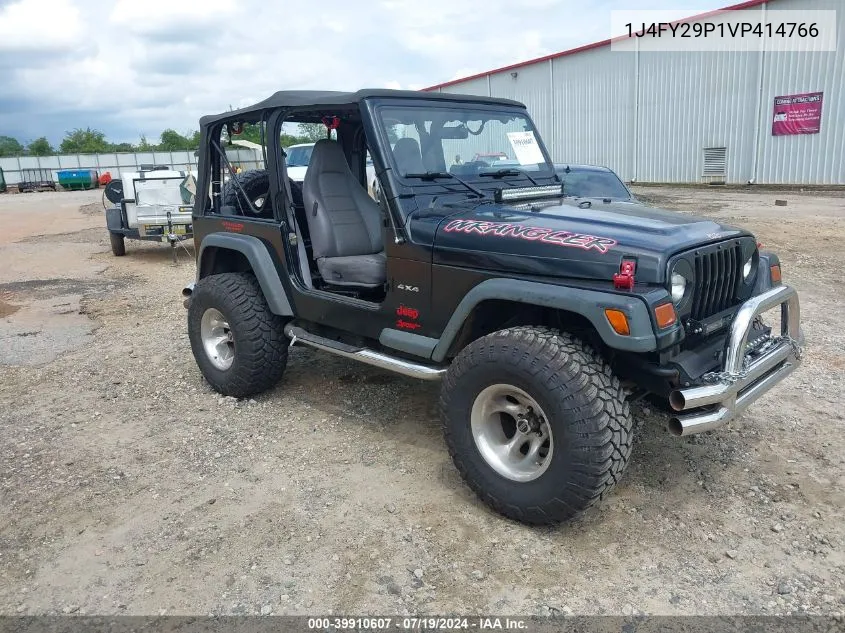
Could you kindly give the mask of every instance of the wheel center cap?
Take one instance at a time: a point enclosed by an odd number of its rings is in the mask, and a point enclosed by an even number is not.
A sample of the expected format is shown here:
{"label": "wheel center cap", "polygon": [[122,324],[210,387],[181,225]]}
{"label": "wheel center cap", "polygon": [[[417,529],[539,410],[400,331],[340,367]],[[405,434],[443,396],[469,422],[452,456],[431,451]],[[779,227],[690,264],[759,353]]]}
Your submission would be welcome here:
{"label": "wheel center cap", "polygon": [[531,425],[527,419],[528,418],[521,417],[517,419],[516,425],[519,432],[523,434],[528,434],[531,430]]}

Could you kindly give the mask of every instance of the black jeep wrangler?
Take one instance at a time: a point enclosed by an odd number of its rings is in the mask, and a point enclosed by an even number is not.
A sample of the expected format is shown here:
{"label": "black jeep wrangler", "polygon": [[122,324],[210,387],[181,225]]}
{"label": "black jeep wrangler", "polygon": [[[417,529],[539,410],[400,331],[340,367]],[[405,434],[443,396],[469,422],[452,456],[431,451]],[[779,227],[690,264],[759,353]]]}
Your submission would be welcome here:
{"label": "black jeep wrangler", "polygon": [[[200,174],[193,220],[197,253],[197,281],[185,289],[191,347],[203,375],[218,392],[240,398],[271,388],[283,375],[289,346],[298,343],[420,379],[442,381],[440,408],[447,447],[464,480],[495,510],[523,522],[541,524],[569,519],[602,498],[623,475],[632,447],[631,399],[648,396],[673,411],[668,430],[681,436],[722,426],[796,368],[800,358],[799,305],[795,290],[782,284],[778,257],[761,251],[750,233],[695,217],[606,200],[569,197],[523,104],[507,100],[473,96],[366,89],[358,92],[279,92],[254,106],[201,119]],[[316,143],[303,183],[289,180],[280,136],[286,123],[324,123],[328,137]],[[234,174],[225,146],[249,125],[261,134],[266,169]],[[377,171],[377,200],[367,195],[367,154]],[[759,315],[780,307],[780,329],[773,332]]]}

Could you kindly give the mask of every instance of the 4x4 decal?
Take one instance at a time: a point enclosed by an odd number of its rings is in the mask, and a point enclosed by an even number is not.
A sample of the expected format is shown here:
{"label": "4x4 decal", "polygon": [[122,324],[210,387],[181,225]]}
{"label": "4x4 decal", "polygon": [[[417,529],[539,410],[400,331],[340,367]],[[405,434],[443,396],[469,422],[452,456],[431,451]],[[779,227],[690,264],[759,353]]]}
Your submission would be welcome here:
{"label": "4x4 decal", "polygon": [[492,235],[500,237],[509,237],[532,241],[536,241],[568,247],[573,247],[588,250],[596,250],[602,253],[606,253],[618,242],[610,238],[601,237],[539,227],[524,226],[514,224],[464,220],[453,220],[444,228],[444,232],[459,232],[468,234],[475,233],[482,235]]}

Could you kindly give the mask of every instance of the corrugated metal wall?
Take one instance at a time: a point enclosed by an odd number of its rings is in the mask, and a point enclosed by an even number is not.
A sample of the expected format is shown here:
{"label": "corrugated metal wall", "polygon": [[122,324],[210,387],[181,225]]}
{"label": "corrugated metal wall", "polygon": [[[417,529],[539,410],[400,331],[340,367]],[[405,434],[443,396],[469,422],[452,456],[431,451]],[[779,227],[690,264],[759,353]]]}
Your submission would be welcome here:
{"label": "corrugated metal wall", "polygon": [[727,147],[727,181],[744,182],[750,178],[754,151],[754,123],[757,116],[758,60],[756,54],[739,52],[698,53],[692,52],[662,53],[640,53],[639,93],[640,97],[638,138],[632,141],[637,152],[636,163],[630,175],[643,182],[700,182],[703,174],[703,149],[709,147]]}
{"label": "corrugated metal wall", "polygon": [[605,164],[621,174],[632,173],[634,144],[630,143],[634,135],[635,107],[635,57],[627,54],[613,55],[609,49],[599,48],[552,60],[553,84],[546,83],[546,88],[553,96],[553,124],[541,130],[551,147],[554,160],[572,163]]}
{"label": "corrugated metal wall", "polygon": [[[192,151],[87,154],[78,154],[47,156],[40,157],[30,156],[0,158],[0,166],[3,170],[7,184],[12,185],[20,183],[20,170],[38,168],[52,170],[54,182],[58,180],[54,171],[66,169],[95,169],[101,174],[109,171],[114,179],[122,172],[137,171],[140,165],[147,164],[166,165],[176,170],[185,171],[197,171],[197,160]],[[232,163],[240,165],[245,169],[254,169],[262,163],[261,158],[254,150],[242,148],[227,148],[227,156]]]}
{"label": "corrugated metal wall", "polygon": [[443,92],[447,92],[488,96],[488,80],[486,77],[480,79],[472,80],[460,83],[443,89]]}
{"label": "corrugated metal wall", "polygon": [[[818,184],[845,184],[845,0],[777,0],[771,3],[771,9],[837,9],[837,51],[796,54],[780,53],[766,53],[763,64],[763,114],[765,119],[760,140],[759,182],[776,182]],[[811,135],[772,136],[770,128],[774,96],[824,91],[821,127],[820,133]]]}
{"label": "corrugated metal wall", "polygon": [[[845,184],[845,0],[773,0],[752,10],[762,14],[767,10],[837,9],[837,52],[766,53],[748,52],[620,52],[604,46],[499,72],[442,88],[443,92],[478,94],[516,99],[526,104],[556,162],[607,164],[628,181],[694,183],[703,181],[705,147],[726,147],[726,181],[732,183],[755,182],[773,184]],[[813,135],[771,136],[771,122],[775,96],[824,91],[821,132]]]}

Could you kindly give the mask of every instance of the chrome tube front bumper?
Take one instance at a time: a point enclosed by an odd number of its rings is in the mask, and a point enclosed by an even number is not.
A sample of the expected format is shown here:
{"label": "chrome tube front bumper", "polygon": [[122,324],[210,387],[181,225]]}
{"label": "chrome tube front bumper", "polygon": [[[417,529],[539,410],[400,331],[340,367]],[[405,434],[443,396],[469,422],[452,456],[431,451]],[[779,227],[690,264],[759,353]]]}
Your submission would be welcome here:
{"label": "chrome tube front bumper", "polygon": [[[800,362],[800,310],[797,292],[789,286],[779,286],[750,299],[741,306],[735,316],[726,345],[722,370],[711,375],[712,383],[673,391],[669,398],[670,406],[679,413],[670,419],[669,429],[674,435],[684,436],[717,428],[732,419],[797,368]],[[781,308],[781,332],[759,356],[746,358],[746,346],[755,318],[764,312],[778,306]]]}

